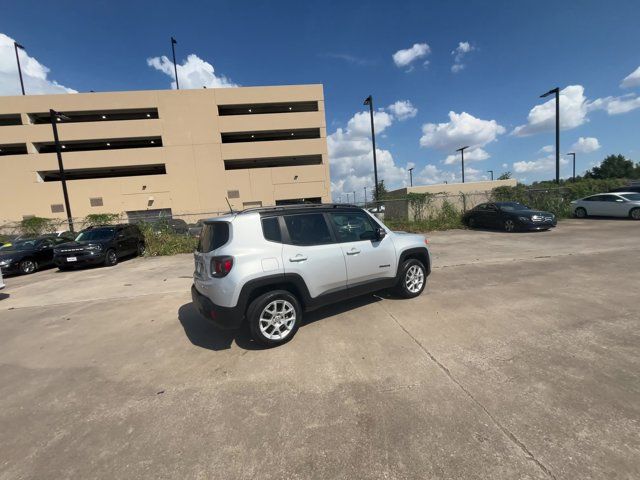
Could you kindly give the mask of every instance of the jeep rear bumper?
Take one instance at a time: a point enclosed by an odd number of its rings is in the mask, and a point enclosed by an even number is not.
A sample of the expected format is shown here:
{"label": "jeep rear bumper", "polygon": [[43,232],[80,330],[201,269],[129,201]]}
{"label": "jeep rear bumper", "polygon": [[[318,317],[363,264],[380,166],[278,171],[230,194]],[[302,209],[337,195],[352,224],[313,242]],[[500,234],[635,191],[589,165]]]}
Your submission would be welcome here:
{"label": "jeep rear bumper", "polygon": [[239,329],[244,318],[244,311],[238,307],[224,307],[214,304],[210,299],[203,295],[196,289],[195,285],[192,285],[191,290],[193,304],[200,314],[208,320],[212,324],[222,329]]}

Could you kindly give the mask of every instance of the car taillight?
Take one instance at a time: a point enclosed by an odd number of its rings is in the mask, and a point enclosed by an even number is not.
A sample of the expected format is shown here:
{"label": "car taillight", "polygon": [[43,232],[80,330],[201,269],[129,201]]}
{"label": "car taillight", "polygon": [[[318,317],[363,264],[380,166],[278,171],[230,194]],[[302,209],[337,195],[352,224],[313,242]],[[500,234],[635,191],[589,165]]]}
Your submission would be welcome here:
{"label": "car taillight", "polygon": [[231,270],[233,266],[233,257],[229,256],[219,256],[211,258],[211,275],[214,277],[223,277],[227,275]]}

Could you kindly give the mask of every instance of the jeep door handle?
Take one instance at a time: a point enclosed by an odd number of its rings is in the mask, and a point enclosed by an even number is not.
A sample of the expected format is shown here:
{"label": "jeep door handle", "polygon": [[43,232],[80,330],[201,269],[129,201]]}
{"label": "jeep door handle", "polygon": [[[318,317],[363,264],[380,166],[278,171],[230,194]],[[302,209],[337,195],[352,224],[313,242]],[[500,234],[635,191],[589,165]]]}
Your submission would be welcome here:
{"label": "jeep door handle", "polygon": [[292,262],[300,262],[305,261],[308,259],[307,257],[300,254],[299,254],[294,257],[289,258],[289,261]]}
{"label": "jeep door handle", "polygon": [[345,253],[348,255],[355,255],[361,253],[361,251],[354,248],[347,252]]}

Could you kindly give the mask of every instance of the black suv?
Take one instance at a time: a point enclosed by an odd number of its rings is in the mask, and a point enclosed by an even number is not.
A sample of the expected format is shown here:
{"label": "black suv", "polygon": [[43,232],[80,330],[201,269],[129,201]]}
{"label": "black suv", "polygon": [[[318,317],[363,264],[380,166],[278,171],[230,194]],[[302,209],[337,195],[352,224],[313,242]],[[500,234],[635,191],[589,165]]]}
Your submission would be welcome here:
{"label": "black suv", "polygon": [[136,225],[126,224],[118,225],[103,225],[89,227],[81,232],[74,242],[65,243],[55,248],[54,253],[54,261],[60,270],[70,269],[76,266],[95,265],[101,264],[107,266],[112,266],[117,264],[119,258],[129,255],[142,255],[145,250],[145,243],[144,236]]}

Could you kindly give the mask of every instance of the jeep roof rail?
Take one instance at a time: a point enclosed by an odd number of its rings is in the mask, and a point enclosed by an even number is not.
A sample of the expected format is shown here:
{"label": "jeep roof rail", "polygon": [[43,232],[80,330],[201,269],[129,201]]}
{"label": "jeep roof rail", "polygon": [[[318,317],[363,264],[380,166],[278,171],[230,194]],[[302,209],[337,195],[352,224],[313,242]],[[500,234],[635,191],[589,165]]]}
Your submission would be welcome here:
{"label": "jeep roof rail", "polygon": [[297,204],[292,204],[271,206],[253,207],[241,210],[233,213],[240,214],[255,212],[284,211],[294,209],[299,209],[332,208],[362,208],[353,204],[348,204],[340,203],[342,204],[328,203],[299,203]]}

